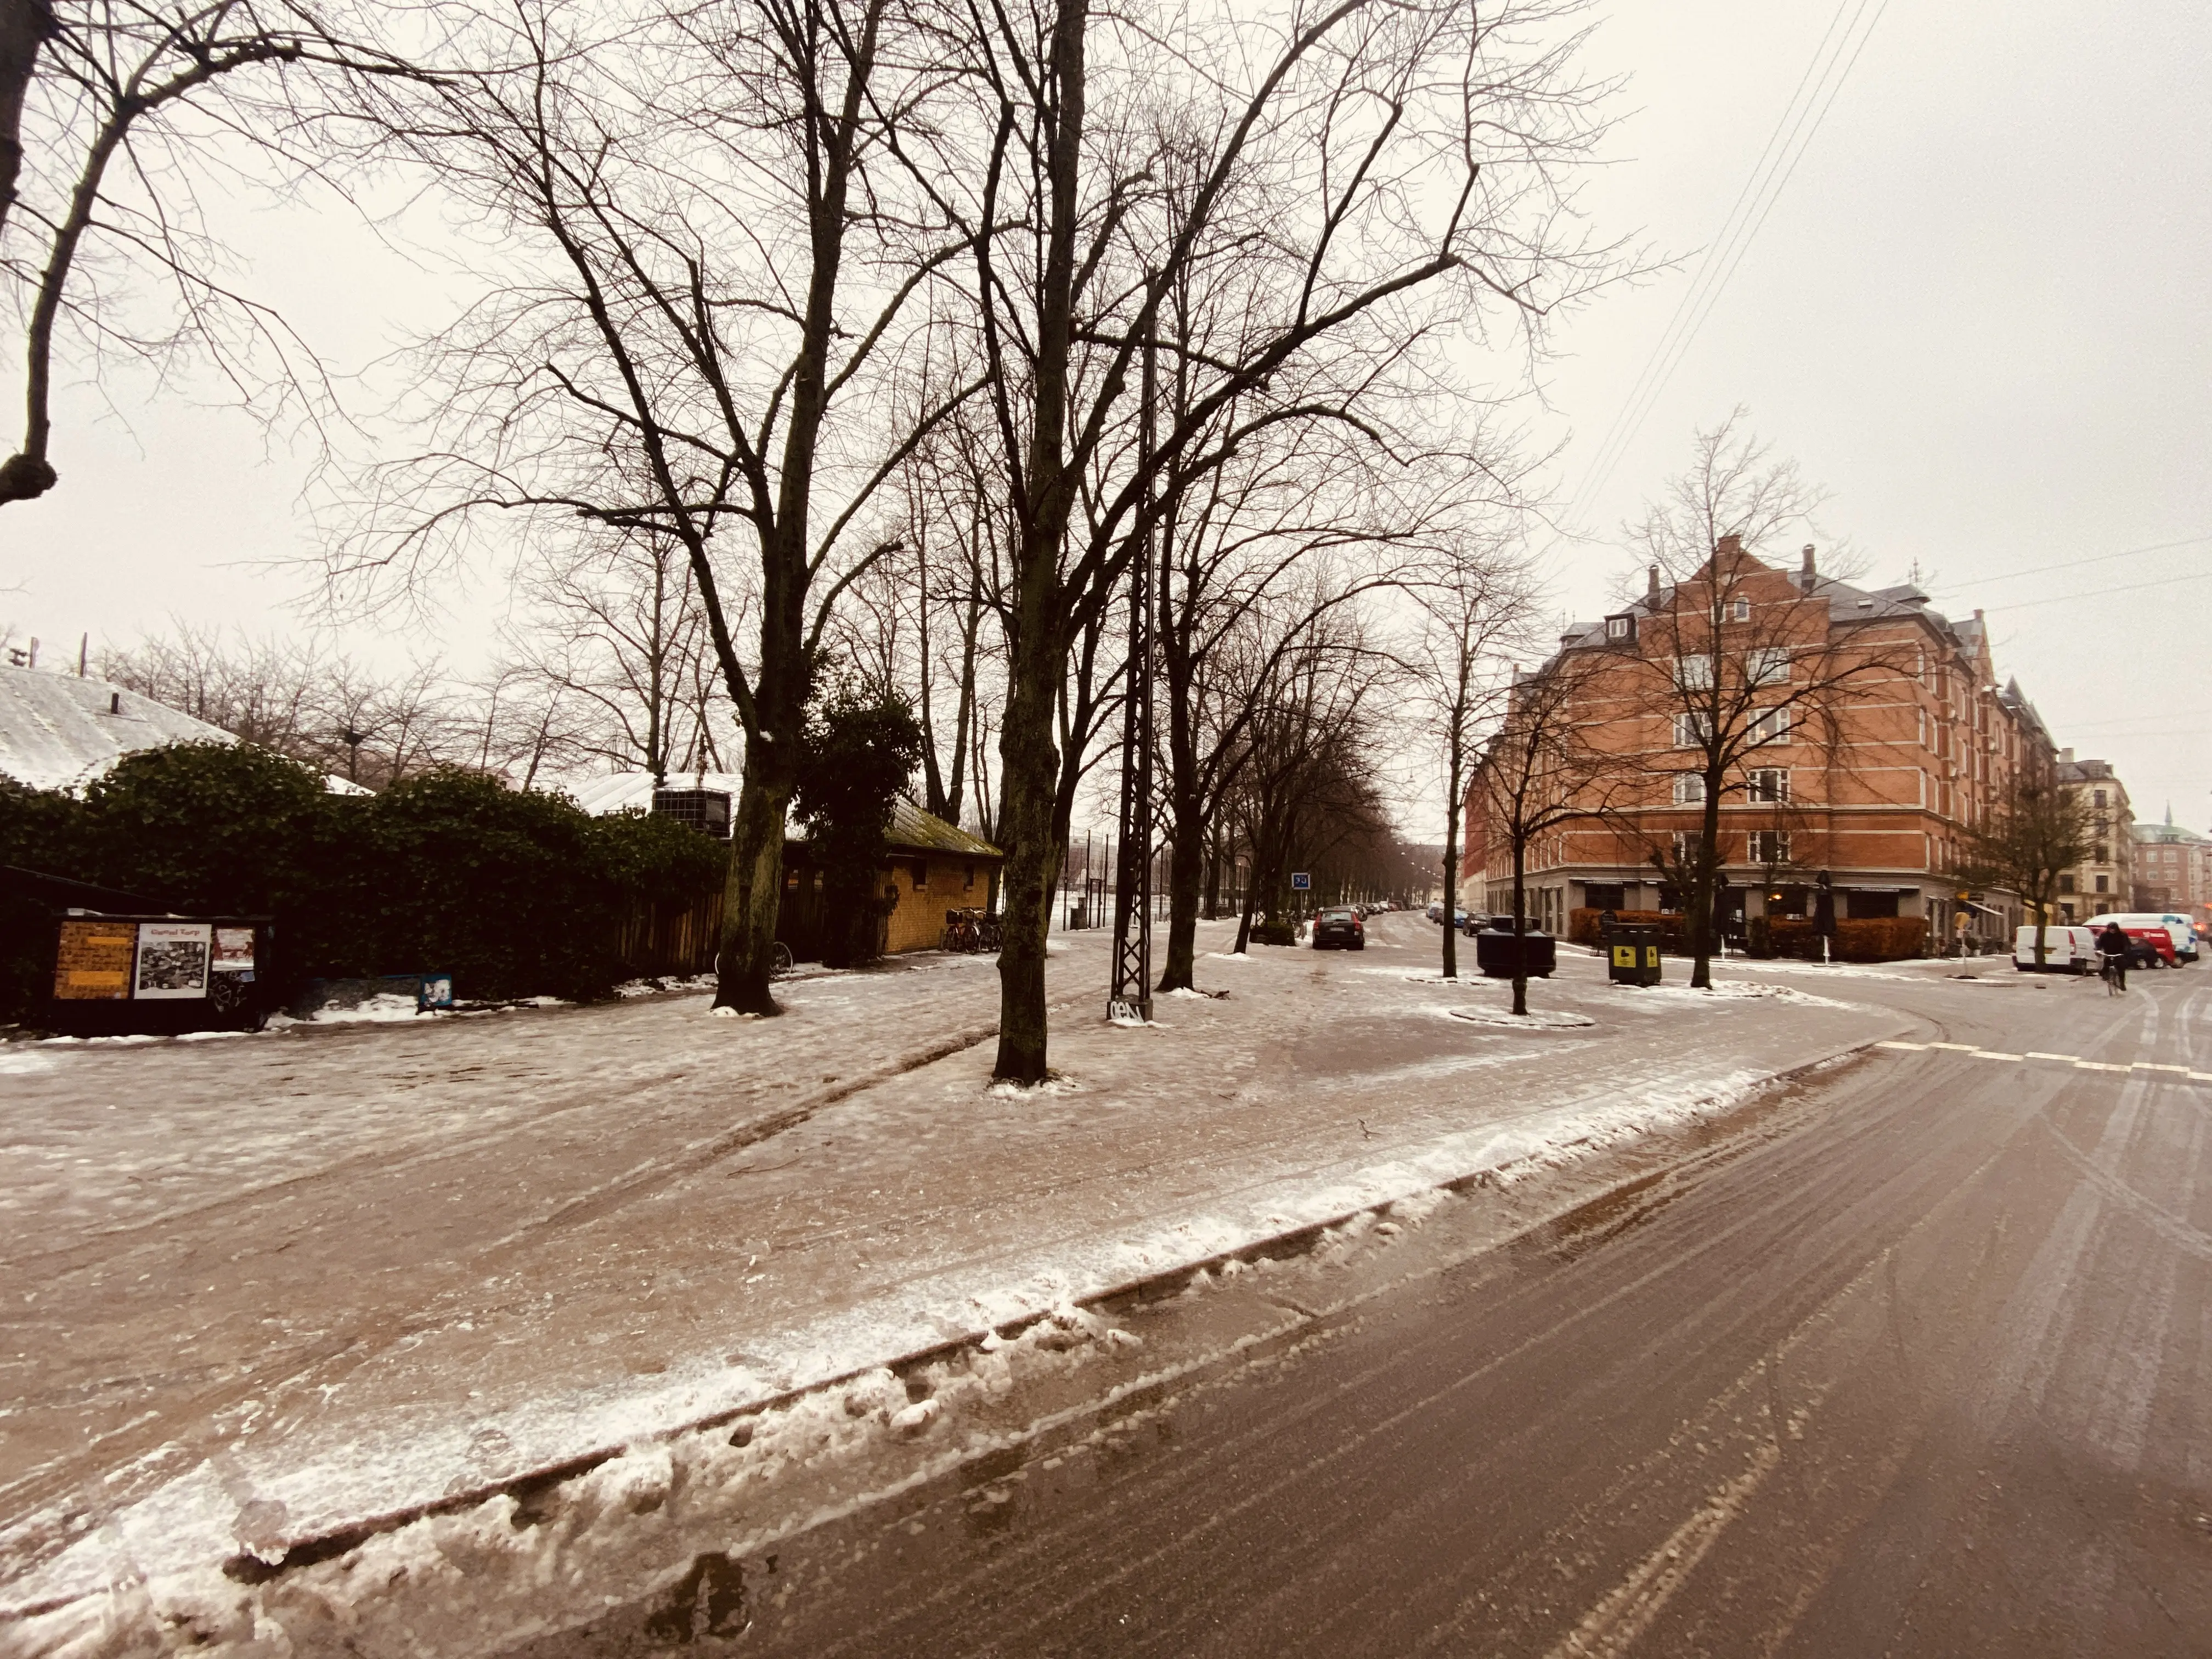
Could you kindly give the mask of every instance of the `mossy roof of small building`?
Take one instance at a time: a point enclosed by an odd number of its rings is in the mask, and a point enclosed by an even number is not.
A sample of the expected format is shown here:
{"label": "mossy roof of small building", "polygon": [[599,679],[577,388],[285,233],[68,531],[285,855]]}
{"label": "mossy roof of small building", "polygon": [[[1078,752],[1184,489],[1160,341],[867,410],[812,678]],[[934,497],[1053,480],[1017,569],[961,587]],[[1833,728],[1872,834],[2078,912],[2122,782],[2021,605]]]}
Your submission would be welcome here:
{"label": "mossy roof of small building", "polygon": [[964,830],[928,812],[902,796],[895,802],[892,823],[886,837],[893,849],[939,852],[959,857],[1000,860],[1005,856],[1001,850]]}

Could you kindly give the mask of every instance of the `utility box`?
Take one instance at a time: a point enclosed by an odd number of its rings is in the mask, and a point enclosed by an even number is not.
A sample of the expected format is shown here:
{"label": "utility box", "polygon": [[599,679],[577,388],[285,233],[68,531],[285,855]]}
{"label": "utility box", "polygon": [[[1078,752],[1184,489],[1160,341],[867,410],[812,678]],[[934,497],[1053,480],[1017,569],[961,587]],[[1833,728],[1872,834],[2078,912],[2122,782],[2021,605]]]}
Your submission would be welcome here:
{"label": "utility box", "polygon": [[1486,977],[1506,979],[1516,977],[1516,963],[1527,977],[1549,977],[1556,967],[1556,940],[1540,929],[1527,926],[1517,940],[1512,930],[1511,916],[1492,917],[1491,925],[1474,934],[1478,969]]}
{"label": "utility box", "polygon": [[1602,940],[1608,957],[1608,977],[1613,983],[1651,987],[1662,983],[1662,968],[1660,927],[1650,924],[1615,923],[1605,929]]}

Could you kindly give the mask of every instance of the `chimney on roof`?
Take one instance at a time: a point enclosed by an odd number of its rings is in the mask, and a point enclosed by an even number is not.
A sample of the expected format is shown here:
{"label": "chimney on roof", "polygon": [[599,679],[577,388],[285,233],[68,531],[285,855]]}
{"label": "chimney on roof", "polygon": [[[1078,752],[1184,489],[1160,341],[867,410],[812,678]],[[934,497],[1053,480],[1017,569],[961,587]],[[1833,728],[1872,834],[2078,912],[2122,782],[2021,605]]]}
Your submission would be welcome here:
{"label": "chimney on roof", "polygon": [[1647,597],[1656,599],[1660,592],[1660,568],[1656,562],[1647,567]]}
{"label": "chimney on roof", "polygon": [[1740,534],[1730,532],[1721,537],[1715,549],[1716,560],[1726,558],[1732,563],[1741,559],[1743,554],[1742,542]]}
{"label": "chimney on roof", "polygon": [[2062,763],[2071,764],[2074,760],[2074,750],[2070,746],[2061,750],[2059,755],[2059,758]]}
{"label": "chimney on roof", "polygon": [[1814,544],[1808,544],[1802,546],[1800,577],[1801,590],[1809,592],[1814,585],[1817,576]]}

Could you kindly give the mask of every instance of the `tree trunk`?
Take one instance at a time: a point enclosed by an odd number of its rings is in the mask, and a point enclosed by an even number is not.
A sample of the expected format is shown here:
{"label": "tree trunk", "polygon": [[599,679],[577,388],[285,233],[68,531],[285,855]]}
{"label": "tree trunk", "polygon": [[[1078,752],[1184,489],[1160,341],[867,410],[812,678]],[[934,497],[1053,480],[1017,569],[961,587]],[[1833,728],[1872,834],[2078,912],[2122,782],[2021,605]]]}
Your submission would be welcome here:
{"label": "tree trunk", "polygon": [[1234,954],[1248,954],[1257,896],[1260,885],[1255,856],[1255,861],[1248,872],[1240,912],[1240,925],[1234,948]]}
{"label": "tree trunk", "polygon": [[1447,811],[1447,833],[1443,859],[1445,898],[1442,932],[1442,977],[1448,980],[1456,979],[1456,916],[1458,886],[1458,835],[1461,809],[1461,757],[1455,744],[1449,769]]}
{"label": "tree trunk", "polygon": [[1516,1016],[1526,1016],[1528,1012],[1525,949],[1525,843],[1516,837],[1513,850],[1513,891],[1515,959],[1512,983],[1513,998],[1511,1012]]}
{"label": "tree trunk", "polygon": [[1170,913],[1165,962],[1157,988],[1160,992],[1194,988],[1195,933],[1205,871],[1203,811],[1194,802],[1180,799],[1175,802],[1175,826],[1169,873]]}
{"label": "tree trunk", "polygon": [[4,229],[17,197],[17,183],[22,155],[21,131],[22,109],[41,46],[53,31],[54,22],[48,0],[0,0],[0,229]]}
{"label": "tree trunk", "polygon": [[789,805],[795,781],[795,767],[781,756],[762,753],[787,746],[748,740],[744,777],[732,832],[731,858],[726,880],[715,1006],[769,1017],[782,1012],[773,998],[770,974],[782,884],[782,855]]}
{"label": "tree trunk", "polygon": [[1006,717],[1000,736],[1001,790],[998,818],[1001,843],[1006,848],[1003,894],[1003,943],[999,959],[1001,988],[1000,1026],[994,1078],[1032,1085],[1045,1080],[1048,1070],[1045,970],[1051,890],[1056,876],[1054,823],[1060,758],[1051,738],[1054,688],[1060,665],[1057,653],[1042,643],[1043,630],[1025,630],[1013,647]]}
{"label": "tree trunk", "polygon": [[1720,788],[1723,780],[1717,771],[1705,775],[1705,799],[1701,820],[1701,842],[1694,866],[1696,877],[1692,895],[1690,916],[1693,969],[1691,984],[1693,988],[1711,988],[1711,964],[1715,933],[1713,910],[1720,864],[1719,830]]}

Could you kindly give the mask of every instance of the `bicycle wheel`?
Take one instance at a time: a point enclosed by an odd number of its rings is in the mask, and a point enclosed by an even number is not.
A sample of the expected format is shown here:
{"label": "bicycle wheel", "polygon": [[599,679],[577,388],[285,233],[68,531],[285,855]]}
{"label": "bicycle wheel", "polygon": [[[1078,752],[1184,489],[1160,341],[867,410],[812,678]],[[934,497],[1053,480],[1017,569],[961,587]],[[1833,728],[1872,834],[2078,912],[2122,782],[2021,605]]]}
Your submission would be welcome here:
{"label": "bicycle wheel", "polygon": [[793,960],[788,946],[781,940],[774,944],[771,962],[771,978],[782,977],[790,974],[793,967]]}

